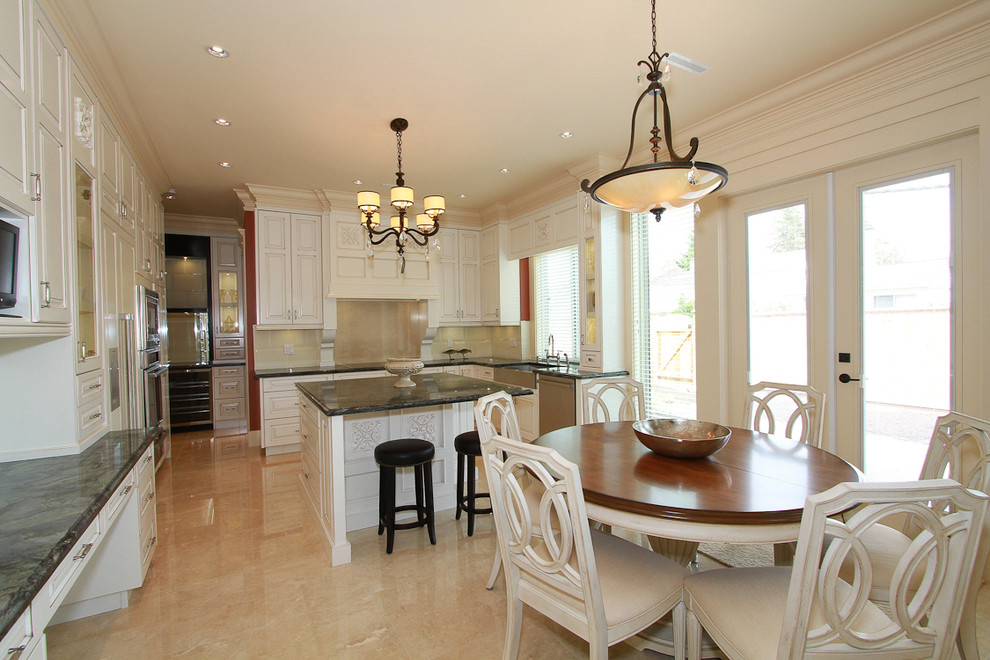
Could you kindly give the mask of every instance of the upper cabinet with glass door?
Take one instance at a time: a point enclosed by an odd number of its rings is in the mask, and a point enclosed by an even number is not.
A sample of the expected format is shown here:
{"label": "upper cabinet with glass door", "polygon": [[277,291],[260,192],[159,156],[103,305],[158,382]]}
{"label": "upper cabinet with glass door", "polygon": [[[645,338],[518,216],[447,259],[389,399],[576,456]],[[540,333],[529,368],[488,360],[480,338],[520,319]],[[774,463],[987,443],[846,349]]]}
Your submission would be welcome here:
{"label": "upper cabinet with glass door", "polygon": [[243,262],[240,241],[235,237],[212,237],[211,242],[211,254],[212,270],[211,275],[213,296],[212,303],[212,319],[214,340],[214,360],[218,362],[240,361],[245,359],[243,288]]}
{"label": "upper cabinet with glass door", "polygon": [[95,180],[80,165],[75,164],[75,177],[74,209],[76,226],[76,277],[75,320],[77,374],[101,367],[98,326],[99,308],[99,298],[96,294],[98,263],[97,259],[96,202],[94,191]]}

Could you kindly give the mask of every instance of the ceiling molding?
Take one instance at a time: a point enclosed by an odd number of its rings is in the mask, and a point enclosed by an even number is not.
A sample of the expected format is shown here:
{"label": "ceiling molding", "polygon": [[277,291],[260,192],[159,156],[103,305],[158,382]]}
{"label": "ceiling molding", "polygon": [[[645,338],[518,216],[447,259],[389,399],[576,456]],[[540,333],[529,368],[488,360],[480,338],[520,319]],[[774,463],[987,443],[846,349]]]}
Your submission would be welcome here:
{"label": "ceiling molding", "polygon": [[245,184],[245,187],[254,203],[256,208],[261,208],[273,210],[300,211],[307,211],[319,213],[330,212],[330,201],[326,195],[320,195],[317,191],[275,187],[258,184]]}
{"label": "ceiling molding", "polygon": [[166,234],[176,234],[239,236],[240,223],[234,218],[173,214],[166,213],[164,217],[165,230]]}

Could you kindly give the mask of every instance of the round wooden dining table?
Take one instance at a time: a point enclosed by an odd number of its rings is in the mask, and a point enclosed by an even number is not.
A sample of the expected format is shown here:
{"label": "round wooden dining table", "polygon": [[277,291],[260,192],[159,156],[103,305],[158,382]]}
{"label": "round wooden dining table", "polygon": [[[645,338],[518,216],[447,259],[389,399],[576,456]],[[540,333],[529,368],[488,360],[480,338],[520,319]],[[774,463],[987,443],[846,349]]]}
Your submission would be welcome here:
{"label": "round wooden dining table", "polygon": [[659,456],[640,443],[633,431],[631,422],[606,422],[567,427],[541,435],[533,443],[557,450],[564,458],[578,464],[589,517],[597,521],[662,538],[691,542],[752,543],[780,543],[796,540],[806,497],[843,482],[861,480],[862,473],[846,461],[826,451],[783,437],[730,426],[731,436],[724,448],[705,459],[681,459]]}

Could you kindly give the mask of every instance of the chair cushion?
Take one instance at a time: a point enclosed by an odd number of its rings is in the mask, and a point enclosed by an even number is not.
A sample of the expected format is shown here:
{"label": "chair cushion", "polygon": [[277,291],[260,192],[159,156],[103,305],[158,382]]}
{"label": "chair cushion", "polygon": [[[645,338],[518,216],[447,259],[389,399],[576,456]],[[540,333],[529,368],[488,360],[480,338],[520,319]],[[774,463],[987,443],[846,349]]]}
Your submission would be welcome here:
{"label": "chair cushion", "polygon": [[[882,524],[874,524],[862,532],[861,539],[869,552],[873,574],[873,596],[887,601],[892,576],[899,560],[911,543],[911,539],[899,531]],[[852,582],[854,575],[852,562],[846,559],[839,576],[847,582]],[[914,592],[920,585],[923,571],[916,571],[908,581],[909,589]]]}
{"label": "chair cushion", "polygon": [[607,625],[609,629],[624,624],[643,614],[675,593],[680,601],[681,586],[689,571],[675,562],[648,549],[613,535],[591,529],[591,534]]}
{"label": "chair cushion", "polygon": [[[694,612],[704,627],[729,658],[775,658],[780,641],[792,567],[770,567],[765,568],[735,568],[704,571],[690,575],[684,581],[684,598],[689,610]],[[891,621],[873,603],[868,603],[864,612],[851,628],[860,631],[875,631],[881,629]],[[817,600],[811,608],[809,631],[824,624],[824,618]],[[852,589],[845,582],[835,585],[838,593],[843,594]]]}
{"label": "chair cushion", "polygon": [[481,456],[480,439],[478,432],[475,430],[461,433],[456,436],[454,441],[454,445],[456,452],[467,455],[474,456]]}
{"label": "chair cushion", "polygon": [[375,459],[378,464],[393,467],[415,466],[431,460],[435,454],[435,448],[433,444],[425,440],[413,438],[404,438],[385,442],[376,446],[374,451]]}

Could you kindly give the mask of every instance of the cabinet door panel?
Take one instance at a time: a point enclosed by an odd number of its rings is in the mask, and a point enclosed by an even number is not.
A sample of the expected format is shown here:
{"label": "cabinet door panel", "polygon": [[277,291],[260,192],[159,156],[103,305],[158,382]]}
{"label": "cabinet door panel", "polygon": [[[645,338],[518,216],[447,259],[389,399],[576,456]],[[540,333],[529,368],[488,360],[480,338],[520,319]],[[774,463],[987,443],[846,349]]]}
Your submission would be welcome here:
{"label": "cabinet door panel", "polygon": [[66,209],[64,172],[65,150],[61,140],[50,133],[46,127],[40,127],[38,133],[38,167],[41,177],[41,199],[38,206],[37,227],[37,268],[35,285],[39,287],[37,318],[42,321],[66,322],[70,320],[67,299],[66,275],[68,271],[67,213]]}
{"label": "cabinet door panel", "polygon": [[44,16],[39,16],[36,23],[35,38],[35,80],[36,102],[35,109],[37,122],[55,134],[62,135],[64,128],[64,82],[66,73],[63,46]]}
{"label": "cabinet door panel", "polygon": [[288,276],[289,270],[288,255],[284,253],[263,253],[261,257],[260,272],[264,274],[259,280],[259,323],[287,323],[291,322],[292,313],[290,295],[290,284]]}
{"label": "cabinet door panel", "polygon": [[440,323],[456,323],[459,319],[459,306],[457,280],[458,272],[456,260],[440,262],[441,276]]}
{"label": "cabinet door panel", "polygon": [[323,318],[322,299],[322,261],[317,254],[296,253],[292,262],[293,274],[292,278],[293,304],[295,312],[293,322],[298,324],[321,323]]}
{"label": "cabinet door panel", "polygon": [[481,321],[481,290],[479,266],[479,262],[469,263],[461,262],[460,272],[461,321]]}

